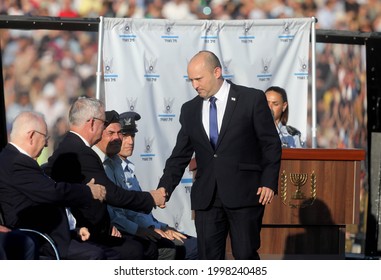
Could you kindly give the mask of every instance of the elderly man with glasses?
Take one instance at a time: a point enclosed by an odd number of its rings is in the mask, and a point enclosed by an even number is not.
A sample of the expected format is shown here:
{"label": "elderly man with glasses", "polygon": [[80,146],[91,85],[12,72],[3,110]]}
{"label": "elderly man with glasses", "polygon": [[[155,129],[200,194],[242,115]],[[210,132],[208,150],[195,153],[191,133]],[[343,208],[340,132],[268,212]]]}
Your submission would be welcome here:
{"label": "elderly man with glasses", "polygon": [[104,170],[102,162],[98,155],[90,148],[95,145],[101,140],[103,132],[108,123],[106,119],[104,103],[99,100],[92,98],[79,98],[73,104],[69,112],[69,120],[70,130],[53,154],[49,159],[45,170],[52,178],[58,181],[67,180],[78,183],[84,182],[89,178],[95,178],[95,182],[104,185],[107,192],[105,202],[100,202],[94,201],[90,207],[75,207],[70,209],[77,221],[77,226],[88,228],[91,234],[89,240],[112,249],[121,254],[121,259],[143,259],[143,248],[139,248],[139,244],[135,244],[134,247],[123,238],[117,235],[110,223],[110,218],[107,209],[107,204],[120,207],[148,213],[157,205],[161,207],[165,207],[165,193],[161,191],[156,190],[149,192],[134,192],[122,189],[109,180]]}

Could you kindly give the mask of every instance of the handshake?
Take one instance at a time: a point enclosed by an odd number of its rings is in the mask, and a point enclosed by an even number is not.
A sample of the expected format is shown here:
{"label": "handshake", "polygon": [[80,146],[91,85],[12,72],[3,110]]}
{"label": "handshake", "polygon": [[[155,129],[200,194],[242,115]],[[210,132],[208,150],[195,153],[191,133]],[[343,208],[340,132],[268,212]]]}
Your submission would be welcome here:
{"label": "handshake", "polygon": [[[101,201],[101,202],[105,200],[106,196],[106,190],[104,186],[99,184],[96,184],[94,178],[87,183],[87,185],[90,189],[94,199]],[[166,207],[165,203],[167,198],[167,194],[164,188],[162,186],[158,189],[150,191],[150,193],[154,199],[155,205],[161,208],[165,208]]]}
{"label": "handshake", "polygon": [[165,203],[167,199],[167,195],[166,190],[162,187],[159,188],[155,190],[150,191],[151,194],[155,202],[155,206],[156,205],[160,208],[164,208],[166,207]]}
{"label": "handshake", "polygon": [[87,184],[87,185],[90,189],[94,200],[95,199],[101,201],[101,202],[105,200],[106,196],[106,190],[104,186],[99,184],[96,184],[94,178],[92,178]]}

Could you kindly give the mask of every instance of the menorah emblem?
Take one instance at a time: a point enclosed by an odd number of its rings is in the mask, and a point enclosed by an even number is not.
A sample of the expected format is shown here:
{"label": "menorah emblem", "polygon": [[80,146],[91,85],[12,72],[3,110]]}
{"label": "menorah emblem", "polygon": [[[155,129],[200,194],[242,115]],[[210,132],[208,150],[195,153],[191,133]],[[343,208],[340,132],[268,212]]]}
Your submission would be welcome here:
{"label": "menorah emblem", "polygon": [[305,195],[304,194],[301,190],[302,186],[306,183],[308,176],[307,174],[301,174],[291,173],[290,175],[290,179],[292,183],[296,186],[296,190],[294,194],[292,195],[292,199],[302,200],[305,199]]}
{"label": "menorah emblem", "polygon": [[304,174],[290,173],[289,176],[291,182],[296,188],[295,192],[291,196],[289,200],[287,197],[288,190],[287,181],[287,174],[284,169],[280,176],[280,183],[281,187],[280,194],[281,200],[283,204],[292,208],[302,208],[307,207],[312,205],[316,198],[317,194],[316,176],[314,170],[310,176],[310,197],[306,199],[306,196],[302,190],[302,188],[306,183],[308,179],[308,174]]}

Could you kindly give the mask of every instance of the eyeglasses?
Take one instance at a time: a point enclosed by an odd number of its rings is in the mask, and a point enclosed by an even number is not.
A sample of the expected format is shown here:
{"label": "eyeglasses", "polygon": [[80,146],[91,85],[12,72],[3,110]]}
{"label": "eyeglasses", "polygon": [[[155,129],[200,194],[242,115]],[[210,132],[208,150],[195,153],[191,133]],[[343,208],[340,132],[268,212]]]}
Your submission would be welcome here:
{"label": "eyeglasses", "polygon": [[96,117],[93,117],[93,119],[98,120],[102,122],[103,122],[104,127],[107,127],[107,123],[106,120],[101,119]]}
{"label": "eyeglasses", "polygon": [[39,134],[43,136],[44,137],[46,142],[50,139],[50,136],[41,132],[40,132],[36,130],[33,130],[28,132],[29,133],[30,132],[34,132]]}

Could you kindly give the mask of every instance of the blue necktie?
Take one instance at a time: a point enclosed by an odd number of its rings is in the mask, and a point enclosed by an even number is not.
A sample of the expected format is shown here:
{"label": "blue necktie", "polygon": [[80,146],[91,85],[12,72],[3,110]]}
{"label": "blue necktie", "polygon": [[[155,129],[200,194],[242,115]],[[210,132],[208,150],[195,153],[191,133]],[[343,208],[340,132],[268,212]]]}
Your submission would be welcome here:
{"label": "blue necktie", "polygon": [[215,103],[217,99],[213,96],[209,99],[210,104],[209,121],[209,130],[210,142],[214,150],[215,148],[217,143],[218,137],[218,133],[217,114],[217,110],[216,105]]}

